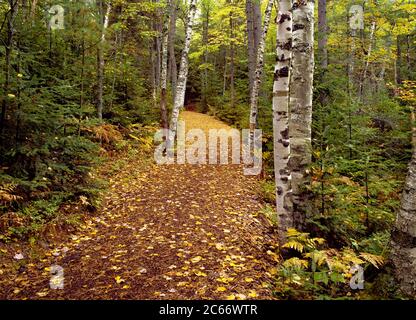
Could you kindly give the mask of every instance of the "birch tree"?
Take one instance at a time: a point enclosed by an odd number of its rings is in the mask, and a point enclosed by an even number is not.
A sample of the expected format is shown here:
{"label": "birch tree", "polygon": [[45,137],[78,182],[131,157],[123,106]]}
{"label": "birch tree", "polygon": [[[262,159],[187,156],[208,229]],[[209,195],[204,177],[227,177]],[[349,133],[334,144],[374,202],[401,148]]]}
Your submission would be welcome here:
{"label": "birch tree", "polygon": [[280,0],[277,21],[278,25],[277,38],[277,62],[275,68],[273,96],[273,119],[274,141],[274,158],[276,189],[277,210],[279,221],[279,237],[283,241],[285,237],[286,230],[292,226],[291,219],[292,206],[291,197],[291,175],[289,167],[290,153],[289,126],[289,96],[290,70],[292,54],[292,24],[293,26],[291,7],[292,9],[292,0]]}
{"label": "birch tree", "polygon": [[304,187],[308,183],[307,178],[307,169],[312,161],[312,148],[311,144],[312,136],[312,113],[313,91],[314,61],[314,0],[305,1],[297,0],[293,6],[293,47],[292,70],[290,89],[290,139],[291,151],[290,168],[292,176],[292,189],[294,212],[294,223],[296,227],[300,227],[302,223],[304,213],[307,209],[308,201],[308,197]]}
{"label": "birch tree", "polygon": [[101,27],[101,34],[100,43],[97,50],[98,60],[98,86],[97,111],[98,117],[101,121],[103,117],[103,107],[104,103],[103,99],[104,83],[104,70],[105,66],[104,53],[104,47],[106,40],[106,29],[108,28],[110,15],[111,11],[111,2],[108,3],[105,15],[103,14],[103,10],[102,6],[103,4],[101,1],[100,5]]}
{"label": "birch tree", "polygon": [[321,67],[325,70],[328,66],[328,50],[327,45],[328,39],[328,35],[327,12],[327,0],[319,0],[318,11],[318,23],[319,37],[318,42],[319,56]]}
{"label": "birch tree", "polygon": [[261,5],[260,0],[246,0],[246,12],[247,26],[248,54],[249,88],[250,97],[251,97],[255,76],[256,64],[256,60],[259,42],[261,37]]}
{"label": "birch tree", "polygon": [[416,149],[414,146],[413,153],[413,157],[409,167],[409,173],[406,182],[402,198],[401,208],[397,216],[395,228],[392,233],[392,253],[391,258],[395,266],[396,278],[400,281],[401,289],[404,293],[410,296],[416,297],[416,212]]}
{"label": "birch tree", "polygon": [[367,79],[367,76],[371,58],[373,47],[373,42],[375,33],[376,25],[376,21],[373,21],[371,24],[370,36],[369,41],[369,45],[367,53],[367,55],[365,63],[364,68],[360,82],[359,89],[359,93],[360,101],[363,102],[364,92],[364,86]]}
{"label": "birch tree", "polygon": [[190,0],[189,10],[187,20],[185,35],[185,42],[183,52],[182,52],[180,68],[176,88],[176,95],[174,100],[174,104],[169,128],[170,130],[167,143],[167,148],[168,150],[172,149],[176,132],[179,115],[180,111],[184,106],[187,80],[189,65],[188,59],[190,48],[193,30],[193,25],[195,17],[196,11],[196,6],[197,0]]}
{"label": "birch tree", "polygon": [[253,86],[251,90],[250,107],[250,129],[253,133],[257,126],[258,110],[258,106],[259,94],[264,63],[264,55],[266,39],[270,23],[270,21],[274,0],[269,0],[265,11],[265,15],[263,29],[257,53],[255,76],[253,83]]}
{"label": "birch tree", "polygon": [[170,15],[169,13],[170,18],[169,33],[168,39],[169,45],[169,74],[168,78],[169,78],[171,82],[172,94],[174,100],[176,95],[177,71],[177,64],[175,52],[176,27],[177,8],[177,4],[178,0],[171,0],[170,3]]}
{"label": "birch tree", "polygon": [[[160,104],[161,120],[161,124],[164,129],[168,129],[168,125],[167,102],[167,95],[168,61],[168,48],[169,42],[168,44],[169,36],[169,21],[168,16],[166,13],[164,16],[164,21],[162,35],[162,54],[161,77],[161,97]],[[167,10],[170,7],[172,0],[169,0],[167,4]]]}

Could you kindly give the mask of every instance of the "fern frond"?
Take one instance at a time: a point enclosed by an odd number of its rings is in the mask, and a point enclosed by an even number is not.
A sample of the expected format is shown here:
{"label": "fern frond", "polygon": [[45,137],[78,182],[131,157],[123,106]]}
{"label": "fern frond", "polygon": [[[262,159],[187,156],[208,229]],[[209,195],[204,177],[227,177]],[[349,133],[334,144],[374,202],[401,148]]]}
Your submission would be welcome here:
{"label": "fern frond", "polygon": [[303,253],[304,251],[304,245],[301,243],[295,240],[291,240],[282,246],[284,247],[282,248],[287,248],[295,250],[299,252],[299,253]]}
{"label": "fern frond", "polygon": [[374,266],[374,267],[378,269],[384,265],[385,261],[385,259],[381,256],[371,254],[367,253],[361,253],[360,256],[363,259],[367,262]]}

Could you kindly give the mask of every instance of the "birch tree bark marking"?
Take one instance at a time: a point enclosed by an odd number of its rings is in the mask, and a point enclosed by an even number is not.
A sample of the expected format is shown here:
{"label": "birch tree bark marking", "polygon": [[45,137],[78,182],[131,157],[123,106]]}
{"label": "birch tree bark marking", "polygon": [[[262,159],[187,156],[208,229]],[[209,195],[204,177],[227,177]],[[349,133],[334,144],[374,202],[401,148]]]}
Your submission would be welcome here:
{"label": "birch tree bark marking", "polygon": [[292,226],[291,219],[292,206],[291,199],[291,174],[289,169],[290,151],[289,126],[289,92],[290,72],[292,52],[292,14],[291,10],[292,4],[292,0],[279,0],[277,43],[277,61],[275,69],[273,96],[273,119],[274,141],[274,161],[275,171],[277,212],[279,220],[279,237],[282,242],[284,241],[287,229]]}
{"label": "birch tree bark marking", "polygon": [[263,73],[264,59],[264,55],[266,39],[270,23],[271,14],[274,2],[274,0],[269,0],[265,12],[265,16],[262,34],[258,48],[256,63],[255,77],[252,88],[251,92],[250,105],[250,129],[253,133],[257,126],[258,110],[259,90],[260,92],[261,78]]}
{"label": "birch tree bark marking", "polygon": [[[169,21],[168,14],[165,14],[163,18],[164,19],[162,35],[163,38],[162,43],[162,54],[161,77],[161,99],[160,104],[161,120],[161,124],[163,129],[168,129],[168,125],[167,102],[167,89],[168,67],[168,55],[169,25]],[[167,12],[171,4],[172,0],[169,0],[167,6]]]}
{"label": "birch tree bark marking", "polygon": [[98,117],[101,121],[103,117],[103,109],[104,103],[103,99],[104,83],[104,70],[105,66],[104,53],[104,45],[106,41],[105,33],[107,28],[108,28],[110,15],[111,11],[111,3],[107,3],[107,8],[102,25],[101,36],[100,43],[98,47],[98,102],[97,109]]}
{"label": "birch tree bark marking", "polygon": [[172,0],[170,8],[170,15],[169,38],[169,74],[168,78],[170,79],[171,83],[172,97],[174,101],[175,98],[175,94],[177,78],[177,64],[175,50],[176,29],[176,25],[178,0]]}
{"label": "birch tree bark marking", "polygon": [[177,83],[176,89],[176,93],[170,124],[170,130],[167,141],[167,148],[172,150],[174,142],[180,110],[184,107],[186,86],[189,66],[188,61],[188,57],[190,48],[193,29],[193,24],[196,12],[196,4],[197,0],[190,0],[190,3],[185,36],[185,43],[184,48],[182,54],[180,68]]}
{"label": "birch tree bark marking", "polygon": [[409,167],[409,171],[402,197],[402,205],[397,217],[395,228],[392,233],[392,253],[391,258],[395,266],[395,271],[397,279],[400,281],[402,291],[406,294],[410,296],[416,297],[416,211],[416,147],[413,148],[413,158]]}
{"label": "birch tree bark marking", "polygon": [[253,14],[253,5],[252,0],[246,0],[246,5],[247,33],[247,37],[248,45],[247,43],[248,53],[248,58],[249,80],[249,91],[251,97],[251,95],[252,89],[254,81],[255,57],[255,48],[254,37]]}
{"label": "birch tree bark marking", "polygon": [[368,50],[363,73],[361,78],[359,90],[359,98],[361,102],[363,102],[364,92],[364,88],[367,77],[371,57],[372,53],[374,37],[376,27],[376,23],[374,20],[371,25],[371,29],[370,33],[369,44]]}
{"label": "birch tree bark marking", "polygon": [[311,144],[312,138],[312,113],[313,91],[314,61],[314,0],[296,0],[293,5],[293,41],[292,76],[290,86],[290,134],[291,156],[289,165],[292,176],[292,189],[294,212],[293,222],[295,227],[301,227],[304,219],[305,212],[309,210],[309,200],[304,186],[308,184],[307,177],[307,168],[312,161],[312,148]]}

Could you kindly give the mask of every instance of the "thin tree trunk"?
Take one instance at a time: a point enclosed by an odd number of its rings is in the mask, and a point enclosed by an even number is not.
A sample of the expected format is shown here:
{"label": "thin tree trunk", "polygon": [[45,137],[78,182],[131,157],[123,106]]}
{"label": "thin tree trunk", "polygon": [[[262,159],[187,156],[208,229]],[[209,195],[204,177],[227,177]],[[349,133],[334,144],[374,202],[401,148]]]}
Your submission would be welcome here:
{"label": "thin tree trunk", "polygon": [[256,68],[255,64],[259,45],[262,35],[262,22],[261,1],[263,0],[252,0],[253,2],[253,23],[254,43],[254,73]]}
{"label": "thin tree trunk", "polygon": [[162,55],[161,78],[161,99],[160,103],[161,119],[161,124],[163,129],[168,129],[168,125],[167,102],[167,93],[168,61],[168,43],[169,29],[168,31],[169,22],[168,15],[164,15],[164,19],[165,19],[163,31],[162,51]]}
{"label": "thin tree trunk", "polygon": [[233,14],[231,11],[230,16],[230,34],[231,38],[230,51],[230,86],[231,104],[231,108],[234,109],[236,101],[235,95],[235,47],[234,40],[235,36],[234,31],[234,23]]}
{"label": "thin tree trunk", "polygon": [[[155,61],[154,65],[155,71],[155,78],[156,96],[157,94],[157,90],[160,86],[161,82],[161,57],[162,53],[161,52],[162,50],[161,39],[163,31],[163,22],[160,21],[160,16],[161,18],[162,14],[159,9],[157,9],[153,24],[154,24],[154,30],[156,31],[157,35],[154,39],[154,45]],[[160,0],[153,0],[156,1],[154,2],[159,4]]]}
{"label": "thin tree trunk", "polygon": [[[122,31],[121,30],[119,35],[118,37],[116,32],[115,41],[115,59],[114,64],[117,68],[119,62],[117,58],[118,58],[117,52],[119,47],[120,51],[121,50],[123,45],[122,35]],[[109,110],[111,111],[113,107],[114,99],[115,88],[117,77],[117,73],[118,72],[114,71],[113,80],[112,78],[111,93],[110,97]],[[118,43],[118,49],[117,47],[117,42]],[[119,37],[119,41],[118,39]]]}
{"label": "thin tree trunk", "polygon": [[152,89],[152,99],[153,107],[156,107],[157,103],[157,90],[156,71],[156,66],[155,68],[156,60],[156,56],[154,48],[154,39],[149,47],[151,64],[150,77]]}
{"label": "thin tree trunk", "polygon": [[2,107],[1,111],[0,122],[0,137],[3,133],[6,118],[6,114],[8,107],[8,99],[7,95],[9,93],[11,78],[10,69],[11,71],[11,60],[13,52],[13,45],[15,33],[14,24],[16,17],[18,12],[19,0],[13,1],[14,0],[9,0],[10,11],[9,11],[7,19],[7,36],[5,44],[5,76],[4,87],[3,85],[5,97],[3,97]]}
{"label": "thin tree trunk", "polygon": [[376,22],[374,20],[371,25],[371,29],[370,33],[369,44],[367,55],[367,57],[364,68],[360,83],[359,92],[360,97],[360,101],[363,102],[364,90],[365,80],[366,82],[368,70],[370,64],[370,60],[372,52],[374,36],[376,26]]}
{"label": "thin tree trunk", "polygon": [[177,73],[177,64],[175,52],[176,25],[177,9],[177,0],[171,0],[170,7],[170,15],[169,38],[169,78],[171,82],[172,94],[173,100],[175,100],[176,93]]}
{"label": "thin tree trunk", "polygon": [[223,50],[224,54],[224,62],[223,79],[223,96],[224,98],[226,94],[227,84],[227,54],[227,50],[225,49]]}
{"label": "thin tree trunk", "polygon": [[328,66],[328,50],[327,46],[328,38],[328,33],[327,10],[327,0],[319,0],[318,17],[318,25],[319,37],[318,41],[319,57],[321,68],[325,70]]}
{"label": "thin tree trunk", "polygon": [[273,96],[273,119],[274,141],[274,166],[276,186],[276,198],[277,212],[279,220],[279,238],[283,242],[286,236],[286,232],[288,228],[292,227],[292,211],[291,188],[291,173],[289,167],[290,154],[291,150],[289,135],[289,101],[290,75],[292,52],[292,0],[279,0],[279,7],[277,20],[278,24],[277,39],[277,62],[275,68]]}
{"label": "thin tree trunk", "polygon": [[246,0],[246,10],[247,36],[248,60],[248,64],[249,86],[249,93],[251,98],[251,94],[254,81],[255,61],[255,48],[254,37],[253,14],[253,5],[252,0]]}
{"label": "thin tree trunk", "polygon": [[31,4],[30,13],[30,19],[33,20],[36,12],[37,1],[39,0],[32,0]]}
{"label": "thin tree trunk", "polygon": [[256,63],[257,54],[259,42],[261,37],[262,29],[261,4],[259,0],[246,0],[246,8],[247,36],[248,60],[249,82],[249,97],[251,97],[255,79]]}
{"label": "thin tree trunk", "polygon": [[209,81],[208,76],[209,78],[208,70],[209,54],[208,50],[209,38],[209,28],[210,10],[209,5],[208,3],[208,7],[205,8],[205,16],[203,26],[203,33],[204,55],[204,64],[205,64],[203,72],[203,78],[202,107],[204,112],[208,111],[208,87]]}
{"label": "thin tree trunk", "polygon": [[410,44],[411,42],[410,35],[407,35],[406,38],[406,58],[407,70],[411,70],[411,61],[410,52],[411,48]]}
{"label": "thin tree trunk", "polygon": [[[98,47],[98,86],[97,111],[98,117],[101,121],[103,117],[103,109],[104,103],[103,99],[104,83],[104,70],[105,66],[104,53],[104,46],[106,41],[105,34],[107,28],[109,24],[109,19],[111,11],[111,3],[108,3],[105,15],[101,22],[101,36],[100,43]],[[100,4],[100,15],[103,16],[102,1]]]}
{"label": "thin tree trunk", "polygon": [[267,34],[269,27],[270,21],[274,0],[269,0],[265,12],[265,16],[262,35],[260,41],[257,54],[256,65],[255,77],[251,94],[250,103],[250,129],[253,134],[257,126],[258,112],[258,106],[259,94],[264,63],[264,56],[265,46]]}
{"label": "thin tree trunk", "polygon": [[169,135],[167,141],[167,150],[173,150],[174,141],[176,134],[178,121],[180,110],[184,107],[187,79],[189,66],[188,59],[190,48],[193,30],[193,25],[196,12],[196,0],[190,0],[190,3],[185,35],[185,41],[184,48],[182,53],[181,62],[176,90],[176,94],[169,128]]}
{"label": "thin tree trunk", "polygon": [[314,0],[303,1],[299,0],[294,2],[293,13],[293,45],[292,72],[290,92],[290,135],[291,153],[290,168],[292,176],[292,186],[294,217],[294,225],[300,229],[303,223],[305,214],[310,208],[309,198],[305,186],[309,184],[307,170],[312,161],[312,114],[313,92],[314,60]]}
{"label": "thin tree trunk", "polygon": [[416,150],[416,110],[415,106],[410,105],[410,118],[411,122],[412,138],[412,145]]}
{"label": "thin tree trunk", "polygon": [[392,233],[392,250],[391,259],[395,267],[396,278],[399,280],[401,289],[404,294],[411,296],[414,298],[416,297],[416,270],[415,266],[416,262],[416,147],[413,150],[413,157],[409,167],[409,172],[403,193],[401,208],[397,216],[395,228]]}
{"label": "thin tree trunk", "polygon": [[396,85],[400,85],[402,83],[401,70],[401,52],[402,54],[401,46],[400,37],[398,34],[397,39],[397,51],[395,65],[395,83]]}

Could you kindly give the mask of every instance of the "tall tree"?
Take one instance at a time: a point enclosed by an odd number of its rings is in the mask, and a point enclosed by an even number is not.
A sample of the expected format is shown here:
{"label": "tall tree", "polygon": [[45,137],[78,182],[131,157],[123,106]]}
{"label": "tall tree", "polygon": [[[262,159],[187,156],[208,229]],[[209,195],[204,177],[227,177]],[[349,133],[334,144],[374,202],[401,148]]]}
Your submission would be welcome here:
{"label": "tall tree", "polygon": [[170,15],[169,34],[168,38],[169,46],[169,63],[168,78],[170,79],[173,99],[175,99],[176,92],[177,74],[177,64],[175,51],[176,29],[176,22],[177,14],[178,0],[170,0],[170,12],[169,17]]}
{"label": "tall tree", "polygon": [[270,23],[270,20],[274,2],[274,0],[269,0],[265,11],[265,15],[263,29],[257,53],[256,64],[255,76],[252,88],[251,87],[250,108],[250,129],[253,133],[257,126],[258,110],[258,106],[259,94],[263,71],[264,61],[264,55],[266,39]]}
{"label": "tall tree", "polygon": [[328,50],[327,46],[328,40],[328,33],[327,10],[327,0],[319,0],[318,9],[318,40],[319,58],[320,64],[322,69],[326,69],[328,66]]}
{"label": "tall tree", "polygon": [[293,48],[292,71],[290,90],[290,137],[291,151],[290,168],[292,176],[292,188],[294,216],[294,224],[299,228],[302,224],[303,217],[309,202],[305,186],[308,184],[307,173],[307,169],[312,161],[312,113],[313,91],[314,63],[314,0],[295,0],[293,6]]}
{"label": "tall tree", "polygon": [[247,33],[247,37],[248,59],[249,81],[249,93],[251,98],[252,93],[252,89],[254,85],[256,66],[256,62],[257,54],[259,43],[261,36],[261,26],[262,22],[261,17],[261,0],[246,0],[246,11]]}
{"label": "tall tree", "polygon": [[190,0],[189,9],[187,19],[185,35],[185,41],[184,48],[182,52],[181,61],[177,84],[176,88],[176,92],[169,129],[170,129],[169,135],[167,141],[167,149],[170,150],[173,148],[174,141],[176,134],[178,121],[180,110],[184,107],[186,87],[189,67],[189,63],[188,59],[190,48],[193,30],[193,26],[196,13],[197,5],[197,0]]}
{"label": "tall tree", "polygon": [[279,7],[277,21],[278,25],[277,38],[277,62],[275,68],[273,96],[273,120],[274,142],[274,163],[276,187],[276,191],[277,211],[279,219],[279,237],[283,242],[287,228],[292,227],[291,214],[292,210],[291,191],[291,173],[289,168],[290,152],[289,125],[289,96],[290,74],[292,54],[292,28],[293,24],[292,17],[292,0],[279,0]]}
{"label": "tall tree", "polygon": [[[168,14],[165,14],[163,18],[164,20],[162,35],[162,53],[161,76],[161,97],[160,102],[161,120],[161,124],[164,129],[168,129],[168,123],[167,100],[168,66],[168,55],[169,21]],[[168,0],[166,11],[168,11],[171,4],[172,0]]]}
{"label": "tall tree", "polygon": [[[234,43],[235,37],[235,23],[232,10],[231,12],[230,10],[229,20],[230,26],[230,88],[231,102],[231,106],[234,110],[235,106],[236,99],[235,80],[235,41]],[[233,0],[229,1],[231,5],[233,4]]]}
{"label": "tall tree", "polygon": [[401,208],[397,216],[395,228],[392,233],[392,253],[391,257],[395,267],[396,278],[400,281],[402,291],[406,294],[410,296],[416,297],[416,270],[415,266],[416,262],[416,147],[414,147],[412,160],[409,166],[409,173],[406,182],[402,198]]}
{"label": "tall tree", "polygon": [[101,35],[100,42],[97,49],[98,63],[98,85],[97,110],[98,118],[101,119],[103,118],[103,109],[104,103],[103,99],[104,83],[104,71],[105,65],[104,52],[104,48],[106,40],[106,29],[108,28],[110,15],[111,11],[111,5],[110,1],[107,5],[107,9],[104,15],[103,8],[103,0],[100,3],[100,11]]}
{"label": "tall tree", "polygon": [[209,58],[209,51],[208,47],[209,43],[209,31],[211,12],[211,7],[212,3],[210,0],[202,1],[203,28],[202,37],[204,49],[203,56],[204,67],[203,68],[202,91],[202,97],[201,102],[203,111],[208,111],[208,100],[209,74],[208,70]]}

